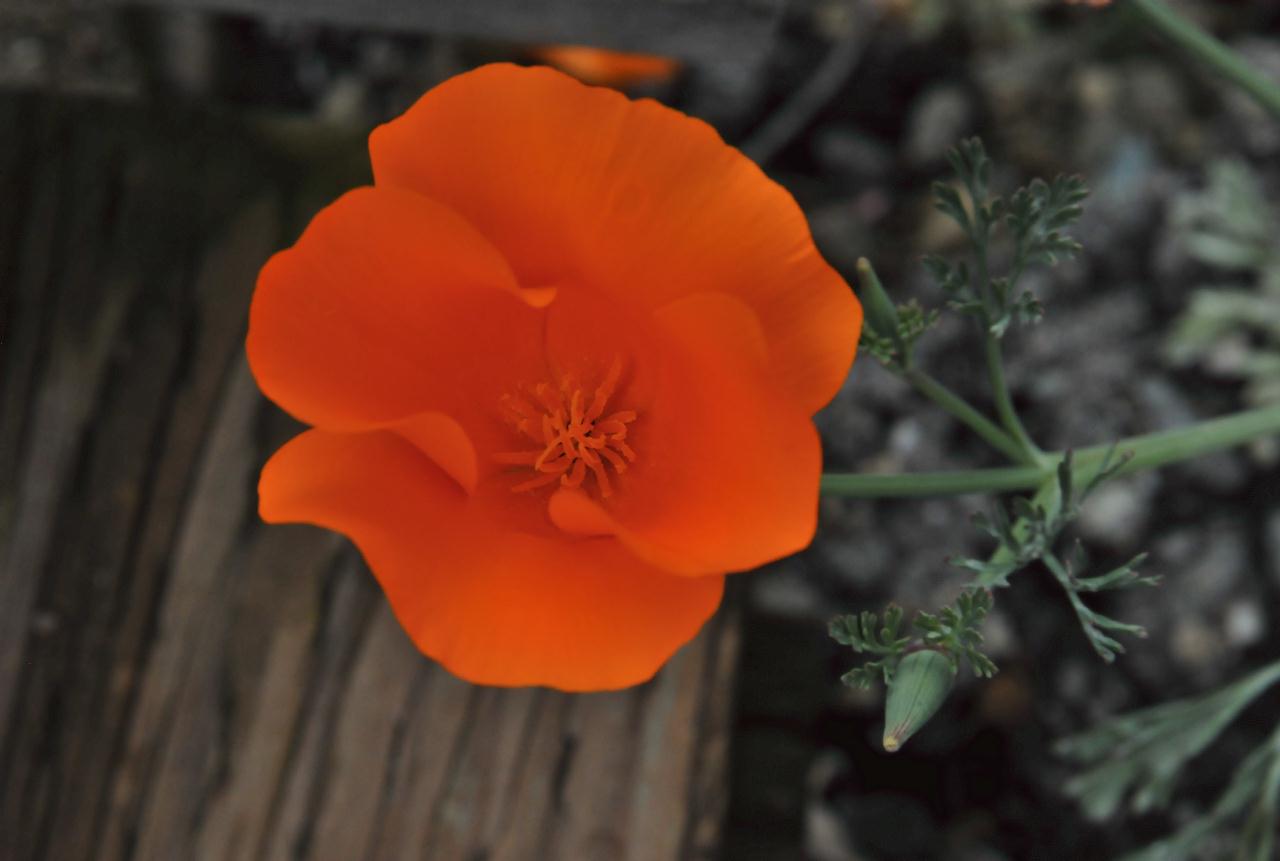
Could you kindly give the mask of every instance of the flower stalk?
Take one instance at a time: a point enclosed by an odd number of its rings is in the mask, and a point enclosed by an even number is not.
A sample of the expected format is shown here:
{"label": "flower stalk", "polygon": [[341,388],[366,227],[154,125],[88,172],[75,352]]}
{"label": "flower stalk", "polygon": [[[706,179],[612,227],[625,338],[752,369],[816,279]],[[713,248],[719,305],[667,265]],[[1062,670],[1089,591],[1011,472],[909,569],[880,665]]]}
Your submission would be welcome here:
{"label": "flower stalk", "polygon": [[1018,461],[1046,468],[1049,460],[1030,437],[1022,423],[1013,404],[1011,395],[1005,379],[1002,354],[999,338],[988,330],[984,338],[984,351],[996,410],[1004,427],[1015,441],[1019,452]]}
{"label": "flower stalk", "polygon": [[1015,438],[933,377],[920,369],[912,367],[902,373],[903,378],[917,390],[967,426],[985,441],[1017,463],[1035,463],[1028,459],[1027,451]]}
{"label": "flower stalk", "polygon": [[[1015,463],[1040,466],[1039,453],[1028,439],[1024,443],[916,365],[913,356],[915,341],[932,322],[927,318],[921,318],[919,328],[905,324],[869,260],[861,258],[856,262],[860,291],[866,314],[864,340],[870,334],[887,359],[886,365],[919,392],[967,426],[980,437]],[[1001,372],[999,376],[1000,387],[1012,410]],[[1013,422],[1018,429],[1022,427],[1013,413]]]}
{"label": "flower stalk", "polygon": [[[1179,462],[1269,436],[1280,434],[1280,405],[1253,409],[1171,430],[1125,438],[1113,444],[1096,445],[1076,451],[1073,471],[1083,479],[1096,469],[1111,449],[1130,454],[1130,459],[1115,472],[1118,476]],[[1045,456],[1045,465],[891,475],[847,473],[829,473],[823,476],[822,489],[826,494],[856,498],[909,497],[1014,491],[1035,488],[1053,479],[1055,469],[1066,453],[1056,452]]]}
{"label": "flower stalk", "polygon": [[1015,442],[1017,452],[1014,461],[1040,466],[1045,464],[1044,454],[1029,436],[1014,407],[1003,369],[1003,359],[1000,341],[1002,334],[994,325],[993,317],[997,304],[993,293],[987,257],[987,247],[990,237],[991,225],[981,201],[985,187],[985,182],[978,186],[970,185],[974,211],[972,219],[976,226],[970,231],[977,270],[976,279],[983,307],[981,314],[984,348],[984,355],[997,414],[1005,429]]}
{"label": "flower stalk", "polygon": [[1127,9],[1147,27],[1248,94],[1276,118],[1280,120],[1280,85],[1260,73],[1224,44],[1159,0],[1128,0]]}

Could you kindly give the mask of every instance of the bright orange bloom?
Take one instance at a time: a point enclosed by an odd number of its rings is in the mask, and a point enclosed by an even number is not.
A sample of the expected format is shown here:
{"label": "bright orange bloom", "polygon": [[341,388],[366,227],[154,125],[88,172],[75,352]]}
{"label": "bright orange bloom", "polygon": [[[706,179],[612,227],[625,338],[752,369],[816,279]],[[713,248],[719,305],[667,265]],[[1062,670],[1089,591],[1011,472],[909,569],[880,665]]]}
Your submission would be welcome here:
{"label": "bright orange bloom", "polygon": [[644,54],[619,52],[587,46],[558,45],[541,48],[535,52],[539,59],[587,83],[622,88],[639,84],[661,82],[671,79],[679,69],[679,63],[671,58]]}
{"label": "bright orange bloom", "polygon": [[417,647],[466,680],[493,685],[544,685],[569,690],[615,689],[644,681],[715,612],[725,573],[749,569],[805,548],[814,535],[822,455],[810,416],[834,395],[851,365],[862,313],[847,285],[817,254],[801,212],[790,196],[705,124],[650,101],[636,102],[548,69],[493,65],[450,79],[370,137],[375,185],[349,192],[316,215],[297,243],[268,261],[260,275],[250,315],[247,354],[265,394],[312,428],[288,443],[264,467],[258,492],[266,521],[314,523],[347,534],[361,550]]}

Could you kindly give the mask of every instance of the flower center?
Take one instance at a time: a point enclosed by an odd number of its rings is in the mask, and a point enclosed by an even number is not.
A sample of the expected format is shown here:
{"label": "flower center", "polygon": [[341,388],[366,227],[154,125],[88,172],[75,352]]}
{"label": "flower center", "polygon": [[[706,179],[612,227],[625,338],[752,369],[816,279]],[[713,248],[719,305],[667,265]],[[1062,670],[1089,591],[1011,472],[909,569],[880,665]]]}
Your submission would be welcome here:
{"label": "flower center", "polygon": [[605,412],[621,374],[621,362],[616,360],[601,385],[589,393],[566,378],[557,386],[544,382],[513,395],[504,396],[503,403],[508,419],[519,432],[536,444],[537,448],[494,454],[495,461],[508,465],[531,468],[537,475],[512,487],[515,492],[529,491],[558,481],[563,487],[580,487],[591,473],[603,497],[611,496],[612,488],[607,466],[620,475],[637,456],[626,440],[628,425],[638,417],[633,410]]}

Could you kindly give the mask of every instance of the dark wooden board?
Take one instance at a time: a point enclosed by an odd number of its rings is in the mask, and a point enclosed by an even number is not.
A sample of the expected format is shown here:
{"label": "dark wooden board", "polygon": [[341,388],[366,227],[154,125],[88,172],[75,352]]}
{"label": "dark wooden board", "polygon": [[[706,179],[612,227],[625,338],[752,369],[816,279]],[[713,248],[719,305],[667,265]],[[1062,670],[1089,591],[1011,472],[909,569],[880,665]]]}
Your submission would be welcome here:
{"label": "dark wooden board", "polygon": [[757,69],[767,55],[786,0],[536,0],[285,0],[79,0],[83,6],[125,6],[218,11],[278,20],[315,22],[396,32],[416,32],[517,42],[586,44],[616,49],[656,53],[680,58],[715,71]]}
{"label": "dark wooden board", "polygon": [[255,481],[264,458],[297,427],[259,396],[242,355],[246,310],[257,269],[269,253],[290,241],[307,215],[338,190],[256,143],[251,129],[190,110],[63,100],[32,94],[0,97],[0,422],[0,858],[9,861],[227,859],[534,859],[666,861],[712,857],[719,830],[737,625],[723,613],[650,684],[627,692],[573,696],[542,690],[482,690],[455,680],[417,653],[395,623],[370,575],[345,540],[309,527],[266,527],[255,517]]}

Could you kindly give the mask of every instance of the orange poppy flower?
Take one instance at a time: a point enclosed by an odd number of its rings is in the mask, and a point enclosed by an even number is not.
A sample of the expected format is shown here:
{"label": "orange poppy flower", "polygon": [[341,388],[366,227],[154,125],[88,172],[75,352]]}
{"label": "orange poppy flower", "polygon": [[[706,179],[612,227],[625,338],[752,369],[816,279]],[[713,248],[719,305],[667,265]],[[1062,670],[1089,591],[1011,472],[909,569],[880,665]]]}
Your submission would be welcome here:
{"label": "orange poppy flower", "polygon": [[852,362],[862,311],[847,286],[817,253],[795,201],[705,124],[665,107],[585,85],[550,69],[492,65],[455,77],[425,94],[406,114],[376,129],[369,138],[375,185],[349,192],[316,215],[296,244],[266,262],[253,297],[247,347],[252,370],[266,395],[312,428],[288,443],[265,465],[259,486],[261,515],[269,522],[307,522],[343,532],[358,545],[417,647],[465,680],[494,685],[543,685],[569,690],[614,689],[644,681],[711,616],[720,601],[724,573],[749,569],[804,548],[814,534],[821,467],[819,441],[809,416],[832,398]]}
{"label": "orange poppy flower", "polygon": [[538,49],[535,53],[539,59],[587,83],[622,88],[639,84],[660,82],[671,79],[679,69],[679,63],[671,58],[646,54],[618,52],[594,47],[570,45],[553,45]]}

